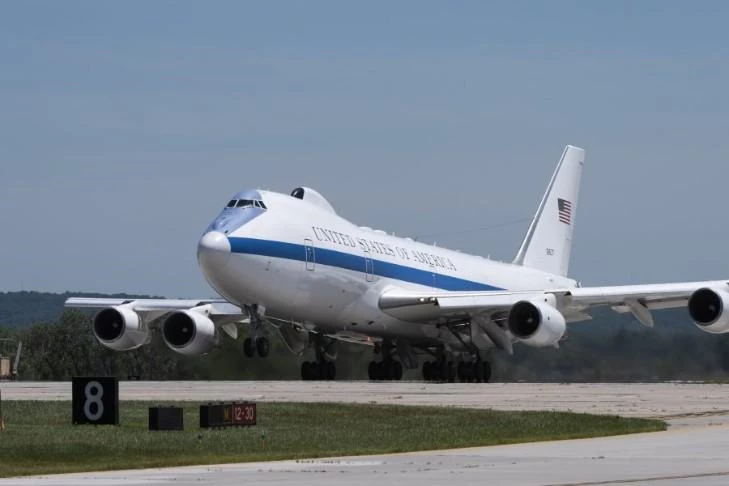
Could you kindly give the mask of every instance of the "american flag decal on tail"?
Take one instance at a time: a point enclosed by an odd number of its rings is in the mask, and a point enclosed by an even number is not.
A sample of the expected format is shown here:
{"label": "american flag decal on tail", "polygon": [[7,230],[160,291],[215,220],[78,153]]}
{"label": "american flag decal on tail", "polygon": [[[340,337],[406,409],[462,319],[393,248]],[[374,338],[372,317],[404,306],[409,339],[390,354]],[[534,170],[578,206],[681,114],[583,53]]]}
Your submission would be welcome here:
{"label": "american flag decal on tail", "polygon": [[569,201],[564,199],[558,198],[558,209],[559,221],[567,224],[571,224],[572,210],[572,203]]}

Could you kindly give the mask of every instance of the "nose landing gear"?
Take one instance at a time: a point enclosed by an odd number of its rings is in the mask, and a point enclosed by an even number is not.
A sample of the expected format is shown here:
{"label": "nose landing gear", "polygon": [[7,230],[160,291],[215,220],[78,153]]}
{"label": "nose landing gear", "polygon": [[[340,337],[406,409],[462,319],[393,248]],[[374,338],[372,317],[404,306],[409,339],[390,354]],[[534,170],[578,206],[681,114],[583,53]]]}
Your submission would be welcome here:
{"label": "nose landing gear", "polygon": [[263,317],[265,310],[263,306],[256,305],[245,308],[251,320],[251,332],[252,336],[243,340],[243,352],[246,357],[251,358],[257,354],[262,358],[268,357],[270,350],[270,341],[265,335],[263,323]]}

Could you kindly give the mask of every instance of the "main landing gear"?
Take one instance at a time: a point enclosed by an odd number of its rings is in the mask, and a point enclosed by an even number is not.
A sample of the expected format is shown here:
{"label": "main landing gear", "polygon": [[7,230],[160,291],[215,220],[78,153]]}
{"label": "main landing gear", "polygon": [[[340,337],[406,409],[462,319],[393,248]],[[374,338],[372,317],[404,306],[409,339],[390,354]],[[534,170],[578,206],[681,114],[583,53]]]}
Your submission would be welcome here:
{"label": "main landing gear", "polygon": [[332,339],[319,335],[316,336],[312,335],[314,343],[316,355],[316,361],[306,361],[301,364],[301,377],[303,381],[324,380],[334,380],[336,377],[336,365],[334,361],[337,355],[336,348],[336,341]]}
{"label": "main landing gear", "polygon": [[471,361],[465,361],[461,360],[456,362],[447,358],[445,353],[440,352],[436,360],[426,361],[422,367],[423,378],[425,381],[442,382],[455,382],[456,378],[463,383],[488,383],[491,377],[491,367],[489,362],[482,360],[477,354]]}
{"label": "main landing gear", "polygon": [[388,360],[376,361],[370,361],[368,368],[368,373],[369,379],[373,381],[394,380],[402,380],[403,368],[401,362],[393,359],[386,359]]}
{"label": "main landing gear", "polygon": [[255,357],[256,353],[261,357],[264,358],[268,356],[270,351],[270,342],[268,338],[263,336],[253,338],[249,337],[243,340],[243,351],[245,356],[249,358]]}
{"label": "main landing gear", "polygon": [[303,381],[322,380],[334,380],[336,377],[336,364],[332,361],[323,360],[319,361],[306,361],[301,364],[301,376]]}
{"label": "main landing gear", "polygon": [[383,341],[379,347],[375,349],[375,352],[381,352],[382,356],[382,361],[370,361],[368,368],[368,376],[371,381],[388,381],[392,380],[397,381],[401,380],[403,375],[403,366],[401,362],[395,358],[395,353],[396,347],[394,343],[387,341]]}

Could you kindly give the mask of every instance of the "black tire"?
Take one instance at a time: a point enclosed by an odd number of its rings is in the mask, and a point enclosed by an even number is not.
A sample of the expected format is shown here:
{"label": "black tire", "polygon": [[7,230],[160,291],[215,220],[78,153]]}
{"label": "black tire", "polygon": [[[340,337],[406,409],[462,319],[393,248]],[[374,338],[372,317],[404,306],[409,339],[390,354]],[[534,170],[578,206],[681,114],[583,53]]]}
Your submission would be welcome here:
{"label": "black tire", "polygon": [[491,377],[492,373],[492,369],[490,363],[491,362],[485,361],[482,363],[483,373],[483,382],[486,383],[490,382]]}
{"label": "black tire", "polygon": [[474,372],[474,380],[476,383],[480,383],[484,381],[484,368],[482,365],[482,363],[477,361],[472,364]]}
{"label": "black tire", "polygon": [[378,380],[385,381],[383,380],[388,380],[390,379],[389,374],[389,368],[388,363],[384,361],[380,361],[377,365],[377,372]]}
{"label": "black tire", "polygon": [[401,362],[397,361],[393,361],[392,364],[391,376],[393,380],[397,380],[398,381],[402,380],[403,372],[403,368]]}
{"label": "black tire", "polygon": [[257,352],[260,357],[264,358],[268,356],[270,351],[270,343],[267,337],[258,337],[255,342]]}
{"label": "black tire", "polygon": [[327,373],[326,379],[329,380],[335,380],[336,376],[336,366],[334,362],[330,361],[326,363],[326,375]]}
{"label": "black tire", "polygon": [[467,382],[467,363],[463,362],[464,361],[459,361],[457,365],[457,374],[459,381],[463,383]]}
{"label": "black tire", "polygon": [[424,381],[432,381],[432,377],[431,362],[427,361],[423,363],[422,370],[423,377]]}
{"label": "black tire", "polygon": [[311,379],[309,371],[309,363],[308,361],[304,361],[301,365],[301,379],[304,381],[308,381]]}
{"label": "black tire", "polygon": [[444,381],[448,381],[450,383],[454,383],[456,379],[456,373],[455,364],[453,361],[449,361],[446,363]]}
{"label": "black tire", "polygon": [[375,361],[371,361],[368,366],[368,376],[371,381],[376,381],[378,380],[377,367],[377,362]]}
{"label": "black tire", "polygon": [[248,338],[244,339],[243,344],[243,351],[245,356],[249,358],[252,358],[255,354],[255,346],[252,338]]}

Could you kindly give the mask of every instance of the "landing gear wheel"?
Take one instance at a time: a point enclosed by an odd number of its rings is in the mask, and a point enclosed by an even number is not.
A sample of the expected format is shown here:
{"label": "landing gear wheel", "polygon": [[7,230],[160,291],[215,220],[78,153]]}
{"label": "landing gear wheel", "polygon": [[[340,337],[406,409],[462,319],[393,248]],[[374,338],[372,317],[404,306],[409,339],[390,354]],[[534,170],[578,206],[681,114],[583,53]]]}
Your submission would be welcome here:
{"label": "landing gear wheel", "polygon": [[401,362],[397,361],[392,361],[391,366],[390,372],[390,376],[392,380],[400,381],[402,379],[403,373],[403,368]]}
{"label": "landing gear wheel", "polygon": [[456,372],[455,363],[452,361],[448,361],[446,364],[444,380],[445,381],[446,380],[450,383],[454,383],[456,378]]}
{"label": "landing gear wheel", "polygon": [[432,381],[433,377],[432,366],[430,361],[427,361],[423,363],[422,369],[423,379],[426,381]]}
{"label": "landing gear wheel", "polygon": [[258,337],[255,342],[256,349],[260,357],[264,358],[268,356],[270,349],[270,343],[267,337]]}
{"label": "landing gear wheel", "polygon": [[485,360],[482,364],[483,382],[487,384],[490,380],[492,372],[491,366],[489,362]]}
{"label": "landing gear wheel", "polygon": [[378,376],[378,363],[375,361],[371,361],[368,366],[368,376],[371,381],[376,381],[379,379]]}
{"label": "landing gear wheel", "polygon": [[387,364],[383,361],[379,361],[378,363],[377,361],[377,373],[376,371],[377,380],[381,381],[389,379],[388,376],[389,376],[389,372]]}
{"label": "landing gear wheel", "polygon": [[248,337],[250,338],[246,338],[243,342],[243,351],[245,356],[249,358],[253,357],[255,354],[255,346],[252,338]]}
{"label": "landing gear wheel", "polygon": [[322,380],[334,380],[336,377],[336,366],[334,362],[330,361],[324,361],[312,362],[306,361],[301,364],[301,377],[303,381]]}
{"label": "landing gear wheel", "polygon": [[468,363],[463,361],[459,361],[457,367],[457,375],[460,382],[464,383],[470,381],[468,376],[470,376]]}
{"label": "landing gear wheel", "polygon": [[327,362],[326,363],[326,379],[329,380],[334,380],[336,377],[336,366],[334,362],[330,361],[329,361]]}

